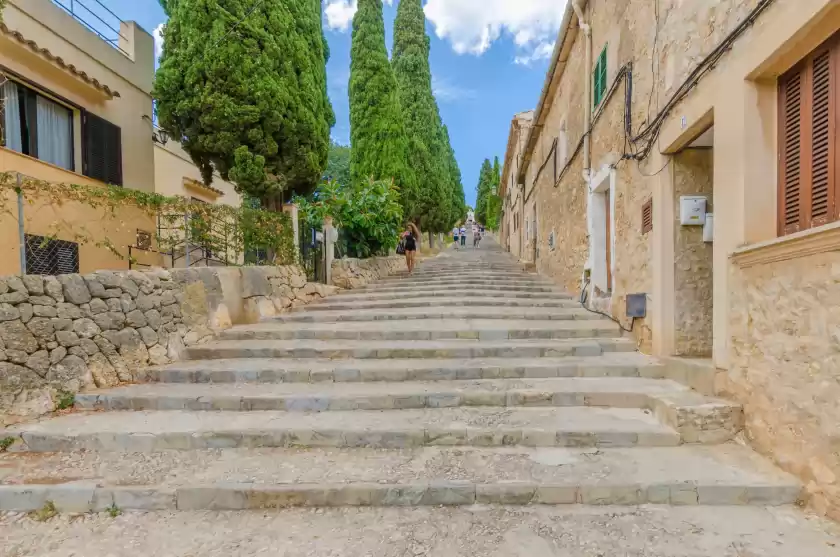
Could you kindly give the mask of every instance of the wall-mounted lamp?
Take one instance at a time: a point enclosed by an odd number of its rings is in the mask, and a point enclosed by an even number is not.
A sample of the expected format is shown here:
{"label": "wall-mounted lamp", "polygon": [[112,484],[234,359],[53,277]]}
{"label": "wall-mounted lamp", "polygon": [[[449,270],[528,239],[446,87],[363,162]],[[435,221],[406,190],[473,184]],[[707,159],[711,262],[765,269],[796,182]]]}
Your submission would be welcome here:
{"label": "wall-mounted lamp", "polygon": [[152,119],[147,115],[143,115],[141,119],[147,120],[151,124],[152,128],[152,136],[153,142],[158,143],[162,145],[166,144],[170,138],[168,132],[161,128],[156,125]]}

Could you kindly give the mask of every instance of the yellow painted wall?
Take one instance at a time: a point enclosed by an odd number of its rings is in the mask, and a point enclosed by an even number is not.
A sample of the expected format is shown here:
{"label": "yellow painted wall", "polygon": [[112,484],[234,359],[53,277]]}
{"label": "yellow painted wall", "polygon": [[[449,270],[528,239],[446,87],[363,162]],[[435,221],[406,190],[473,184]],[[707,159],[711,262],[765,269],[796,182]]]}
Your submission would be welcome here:
{"label": "yellow painted wall", "polygon": [[[119,98],[109,99],[104,93],[8,35],[0,34],[0,64],[42,89],[43,93],[52,93],[120,127],[122,144],[123,186],[144,191],[154,191],[154,161],[151,124],[152,108],[151,90],[154,74],[154,48],[152,36],[131,21],[123,25],[121,33],[127,38],[121,41],[129,56],[111,46],[49,0],[10,0],[3,13],[4,24],[12,31],[20,32],[27,41],[34,41],[39,49],[45,49],[87,75],[119,93]],[[78,108],[74,108],[75,170],[80,173],[82,168],[81,120]],[[1,166],[0,170],[20,170]]]}
{"label": "yellow painted wall", "polygon": [[201,174],[188,155],[177,142],[170,140],[165,145],[155,144],[154,153],[155,175],[155,188],[157,193],[168,196],[176,196],[193,197],[209,203],[218,203],[238,207],[241,203],[241,198],[232,183],[225,181],[215,174],[211,187],[222,192],[221,195],[206,188],[200,187],[185,187],[185,180],[201,183],[202,179]]}

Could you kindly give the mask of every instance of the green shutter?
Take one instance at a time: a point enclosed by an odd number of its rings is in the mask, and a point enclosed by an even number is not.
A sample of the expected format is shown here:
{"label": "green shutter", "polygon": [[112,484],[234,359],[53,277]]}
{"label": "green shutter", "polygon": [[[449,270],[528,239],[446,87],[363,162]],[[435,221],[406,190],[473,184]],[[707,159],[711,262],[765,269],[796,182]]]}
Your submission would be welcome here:
{"label": "green shutter", "polygon": [[593,78],[594,88],[593,101],[595,107],[599,106],[603,100],[607,89],[607,49],[606,45],[599,56],[594,71]]}

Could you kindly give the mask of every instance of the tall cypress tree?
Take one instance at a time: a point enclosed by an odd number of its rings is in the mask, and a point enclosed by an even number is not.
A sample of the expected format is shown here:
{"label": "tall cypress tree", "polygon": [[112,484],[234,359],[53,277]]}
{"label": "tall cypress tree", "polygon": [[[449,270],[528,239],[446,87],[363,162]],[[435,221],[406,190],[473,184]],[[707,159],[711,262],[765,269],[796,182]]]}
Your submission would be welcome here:
{"label": "tall cypress tree", "polygon": [[330,130],[335,117],[327,95],[326,64],[329,55],[323,31],[320,0],[266,0],[256,5],[249,0],[168,0],[162,2],[169,19],[163,31],[164,43],[154,89],[160,125],[180,141],[200,170],[206,184],[211,183],[214,170],[235,183],[240,192],[259,199],[265,207],[276,208],[280,199],[294,193],[305,194],[314,189],[326,165]]}
{"label": "tall cypress tree", "polygon": [[501,177],[501,170],[498,156],[495,156],[492,168],[490,186],[487,196],[487,207],[486,226],[493,230],[497,230],[501,211],[501,199],[498,195]]}
{"label": "tall cypress tree", "polygon": [[410,197],[411,216],[431,231],[443,231],[449,227],[449,207],[450,189],[447,155],[444,151],[439,113],[432,90],[431,75],[429,64],[430,41],[425,31],[425,17],[420,0],[400,0],[394,26],[394,38],[392,64],[397,82],[399,95],[412,155],[409,161],[418,179],[417,194]]}
{"label": "tall cypress tree", "polygon": [[351,136],[351,149],[350,170],[352,180],[356,183],[369,179],[393,179],[400,189],[405,215],[410,218],[415,216],[411,205],[416,196],[417,180],[409,163],[409,145],[400,108],[395,77],[389,61],[385,44],[385,33],[381,0],[359,0],[353,23],[349,93]]}
{"label": "tall cypress tree", "polygon": [[485,159],[482,165],[478,183],[476,189],[477,194],[475,212],[475,217],[478,222],[487,225],[488,199],[492,183],[492,177],[493,169],[489,159]]}
{"label": "tall cypress tree", "polygon": [[459,221],[464,220],[467,210],[461,174],[451,143],[447,126],[445,124],[441,126],[441,135],[444,147],[444,151],[449,180],[448,181],[448,227],[453,225]]}

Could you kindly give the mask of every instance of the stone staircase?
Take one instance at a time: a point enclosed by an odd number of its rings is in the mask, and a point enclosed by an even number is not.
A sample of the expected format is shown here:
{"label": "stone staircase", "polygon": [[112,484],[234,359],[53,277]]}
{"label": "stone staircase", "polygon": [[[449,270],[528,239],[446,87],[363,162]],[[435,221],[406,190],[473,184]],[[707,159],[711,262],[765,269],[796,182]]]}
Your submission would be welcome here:
{"label": "stone staircase", "polygon": [[214,342],[189,348],[189,359],[154,371],[154,382],[80,394],[76,399],[77,411],[7,430],[16,439],[8,454],[0,455],[0,511],[32,511],[51,501],[59,511],[142,510],[229,510],[310,507],[473,505],[480,504],[735,506],[775,506],[796,503],[801,485],[734,440],[742,424],[741,408],[727,401],[706,397],[666,378],[662,364],[636,352],[634,343],[611,321],[590,312],[546,280],[525,271],[488,239],[480,250],[451,251],[422,264],[412,276],[396,276],[255,325],[228,329]]}

